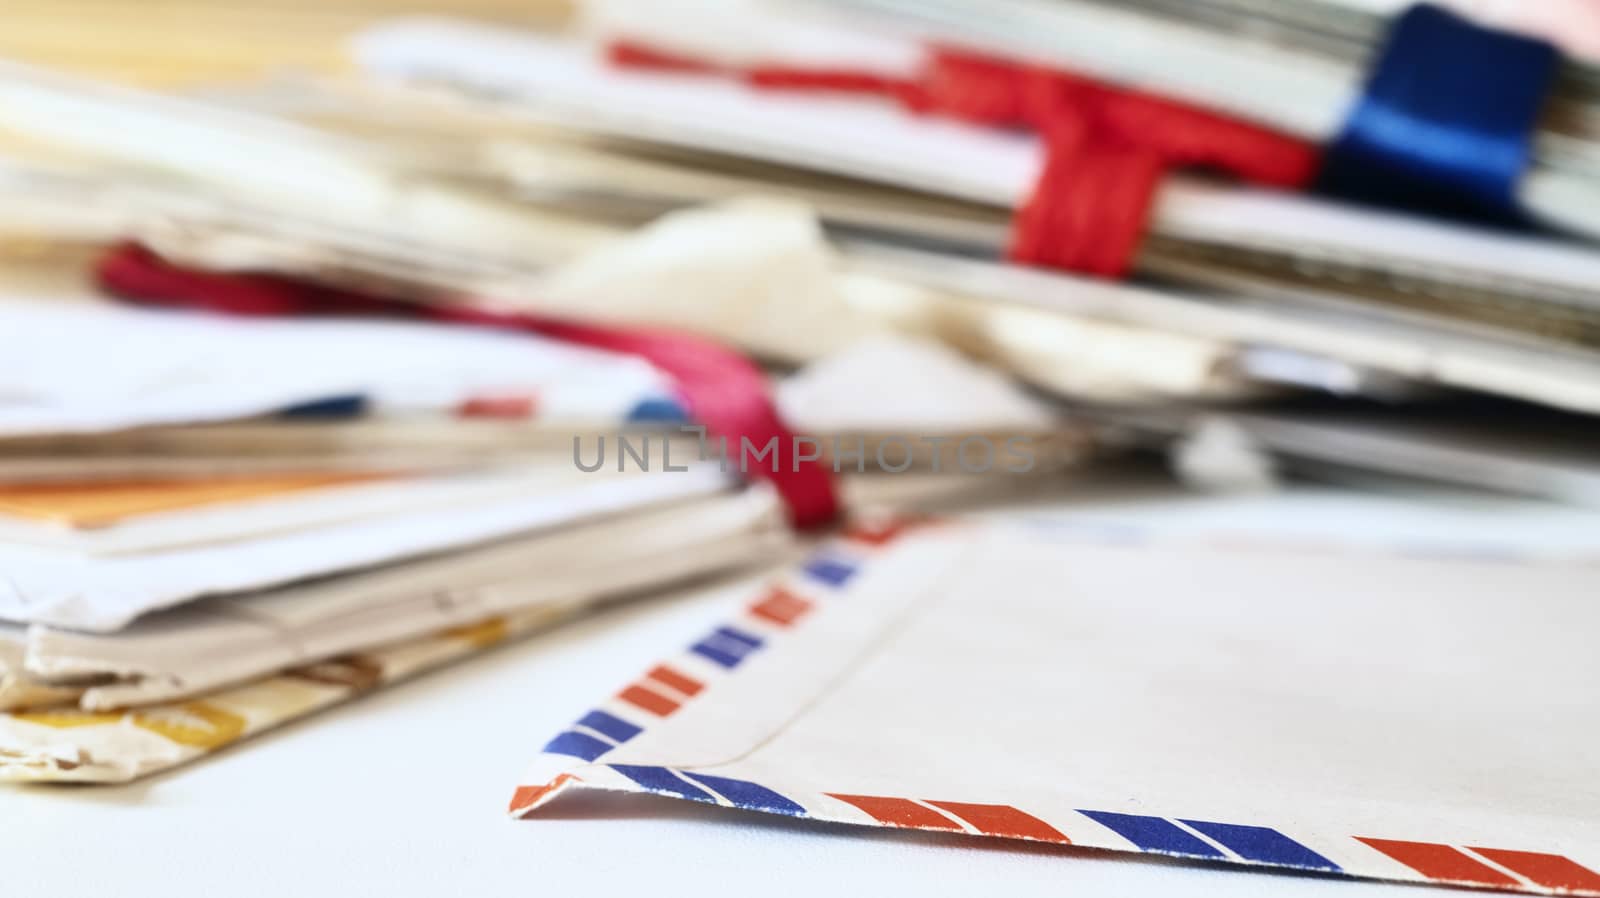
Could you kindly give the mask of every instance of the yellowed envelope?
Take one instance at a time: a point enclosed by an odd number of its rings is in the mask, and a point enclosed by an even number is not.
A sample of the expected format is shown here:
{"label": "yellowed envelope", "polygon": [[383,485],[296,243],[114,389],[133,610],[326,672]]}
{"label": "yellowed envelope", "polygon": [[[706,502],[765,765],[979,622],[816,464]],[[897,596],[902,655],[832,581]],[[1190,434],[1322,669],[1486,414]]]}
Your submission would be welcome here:
{"label": "yellowed envelope", "polygon": [[0,484],[0,513],[77,528],[96,528],[146,514],[265,498],[375,480],[382,476],[352,473],[260,475],[172,480],[29,484]]}

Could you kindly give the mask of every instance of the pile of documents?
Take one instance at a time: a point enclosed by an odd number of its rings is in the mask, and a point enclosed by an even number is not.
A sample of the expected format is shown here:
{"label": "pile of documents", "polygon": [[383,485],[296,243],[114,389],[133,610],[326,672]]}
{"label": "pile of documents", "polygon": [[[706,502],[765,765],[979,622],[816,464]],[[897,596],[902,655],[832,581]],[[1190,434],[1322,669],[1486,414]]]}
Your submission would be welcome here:
{"label": "pile of documents", "polygon": [[[1592,508],[1600,505],[1600,73],[1548,44],[1458,12],[1368,0],[990,0],[590,0],[564,35],[446,18],[399,18],[354,36],[350,77],[294,75],[158,93],[0,60],[0,658],[0,780],[121,782],[187,762],[262,730],[610,602],[789,557],[803,532],[847,528],[725,624],[556,734],[512,803],[522,815],[575,788],[641,791],[794,816],[1066,843],[1386,878],[1600,895],[1599,815],[1581,770],[1593,729],[1583,559],[1256,544],[1247,550],[1144,535],[1107,538],[907,514],[1034,495],[1106,455],[1156,455],[1196,487],[1270,491],[1282,476],[1406,478]],[[1407,69],[1409,48],[1429,42],[1446,63],[1481,45],[1504,89],[1419,111],[1441,71]],[[1517,708],[1511,726],[1473,715],[1483,706]],[[1468,134],[1478,106],[1500,116]]]}
{"label": "pile of documents", "polygon": [[[246,321],[85,303],[13,301],[0,309],[7,358],[0,521],[6,589],[0,607],[0,705],[21,712],[1,719],[0,771],[8,778],[120,780],[157,770],[366,688],[596,604],[771,558],[789,539],[780,506],[767,488],[743,488],[713,463],[692,462],[674,477],[573,466],[569,433],[620,431],[641,408],[659,411],[674,400],[661,374],[640,360],[525,336],[396,322],[329,320]],[[175,713],[180,723],[146,725]]]}
{"label": "pile of documents", "polygon": [[[449,21],[411,20],[369,30],[355,44],[360,62],[387,81],[421,86],[416,102],[477,113],[537,135],[484,137],[472,166],[539,203],[642,222],[671,209],[757,192],[807,203],[833,238],[836,266],[853,286],[893,284],[895,299],[842,289],[806,299],[818,318],[854,335],[884,329],[939,339],[1091,414],[1137,442],[1162,444],[1220,413],[1293,467],[1349,467],[1503,488],[1588,504],[1593,414],[1600,410],[1600,369],[1592,339],[1600,256],[1580,242],[1171,173],[1159,181],[1126,284],[995,262],[1008,243],[1008,220],[1047,173],[1047,142],[1027,133],[932,112],[894,94],[963,73],[929,38],[1115,78],[1281,126],[1295,139],[1328,136],[1287,116],[1312,104],[1291,91],[1237,91],[1285,109],[1236,108],[1227,92],[1194,96],[1208,82],[1186,74],[1232,69],[1173,62],[1222,42],[1212,56],[1242,65],[1271,49],[1276,72],[1320,72],[1266,34],[1258,54],[1248,37],[1212,38],[1197,25],[1174,35],[1165,7],[1146,16],[1096,3],[1006,3],[1004,16],[978,4],[859,4],[904,13],[914,36],[814,4],[613,3],[589,3],[583,42]],[[1522,182],[1526,211],[1548,225],[1581,234],[1592,188],[1587,137],[1567,132],[1587,114],[1578,86],[1570,115],[1546,112],[1535,167]],[[777,341],[728,329],[724,307],[707,301],[694,309],[648,310],[763,353],[808,359],[843,336],[806,348],[794,332]],[[300,83],[257,101],[347,121],[360,101],[335,89]],[[1556,89],[1585,84],[1588,70],[1576,65],[1560,73]],[[1345,95],[1303,89],[1337,114]],[[1135,77],[1134,64],[1161,65],[1165,81]],[[1228,84],[1264,84],[1264,63]],[[539,308],[578,309],[540,290]],[[1150,42],[1148,54],[1128,52],[1135,37]],[[1324,397],[1343,399],[1327,418]],[[1353,426],[1372,440],[1341,437]],[[1511,440],[1500,421],[1518,422]]]}

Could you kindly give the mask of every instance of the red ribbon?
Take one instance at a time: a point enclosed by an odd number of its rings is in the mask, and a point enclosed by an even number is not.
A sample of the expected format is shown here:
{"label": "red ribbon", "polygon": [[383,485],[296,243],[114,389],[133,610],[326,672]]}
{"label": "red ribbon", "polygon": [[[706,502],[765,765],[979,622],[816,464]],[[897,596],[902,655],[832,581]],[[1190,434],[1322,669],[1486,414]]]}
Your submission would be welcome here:
{"label": "red ribbon", "polygon": [[742,356],[714,342],[696,336],[662,330],[604,327],[521,313],[501,313],[466,307],[401,302],[273,275],[213,273],[176,266],[139,245],[123,245],[102,256],[96,272],[99,283],[112,294],[142,303],[197,308],[243,315],[344,315],[397,317],[516,330],[644,358],[674,380],[694,419],[705,427],[709,437],[726,437],[730,458],[740,458],[741,440],[749,440],[757,453],[776,438],[776,462],[763,454],[748,470],[749,475],[771,482],[785,501],[792,523],[801,529],[825,525],[837,516],[838,504],[828,471],[814,460],[798,460],[793,433],[782,423],[768,394],[764,372]]}
{"label": "red ribbon", "polygon": [[617,42],[608,48],[608,60],[619,66],[736,77],[754,86],[768,89],[836,92],[882,96],[918,113],[942,115],[992,127],[1031,129],[1047,143],[1047,161],[1031,196],[1016,217],[1009,256],[1014,261],[1118,278],[1130,270],[1147,224],[1159,179],[1169,167],[1197,167],[1222,172],[1249,182],[1290,189],[1305,188],[1317,172],[1320,152],[1315,145],[1265,128],[1146,93],[1119,88],[1054,69],[943,49],[933,51],[924,70],[916,78],[899,78],[845,69],[760,66],[742,70],[719,67],[631,42]]}

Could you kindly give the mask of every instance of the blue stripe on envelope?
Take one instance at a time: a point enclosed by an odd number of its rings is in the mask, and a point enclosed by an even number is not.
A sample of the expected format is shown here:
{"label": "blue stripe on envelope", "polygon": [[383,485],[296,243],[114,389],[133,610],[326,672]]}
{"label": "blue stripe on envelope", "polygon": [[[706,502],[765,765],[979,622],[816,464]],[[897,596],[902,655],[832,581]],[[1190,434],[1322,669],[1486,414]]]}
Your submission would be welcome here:
{"label": "blue stripe on envelope", "polygon": [[744,644],[750,650],[761,647],[764,643],[760,638],[732,627],[722,626],[713,631],[716,636]]}
{"label": "blue stripe on envelope", "polygon": [[725,668],[734,668],[743,661],[746,656],[763,645],[762,639],[731,627],[720,627],[709,635],[690,647],[691,651],[702,656]]}
{"label": "blue stripe on envelope", "polygon": [[614,770],[641,786],[652,791],[670,793],[686,799],[715,803],[715,799],[712,795],[693,786],[664,767],[629,765],[608,765]]}
{"label": "blue stripe on envelope", "polygon": [[706,786],[722,796],[735,806],[741,808],[797,816],[805,816],[805,809],[793,801],[759,784],[741,780],[681,771],[682,775]]}
{"label": "blue stripe on envelope", "polygon": [[613,746],[587,734],[569,730],[559,734],[543,747],[543,753],[565,755],[578,758],[585,761],[593,761],[611,750]]}
{"label": "blue stripe on envelope", "polygon": [[589,728],[619,743],[626,742],[642,732],[641,728],[598,709],[591,711],[578,721],[577,725]]}
{"label": "blue stripe on envelope", "polygon": [[1275,830],[1266,827],[1187,820],[1181,822],[1227,848],[1245,860],[1338,872],[1342,869],[1326,858]]}
{"label": "blue stripe on envelope", "polygon": [[815,555],[804,565],[803,572],[808,576],[836,588],[844,586],[857,572],[857,566],[835,556],[823,555]]}
{"label": "blue stripe on envelope", "polygon": [[1112,830],[1132,843],[1141,850],[1146,851],[1221,859],[1226,857],[1221,851],[1170,821],[1157,817],[1084,810],[1079,812]]}

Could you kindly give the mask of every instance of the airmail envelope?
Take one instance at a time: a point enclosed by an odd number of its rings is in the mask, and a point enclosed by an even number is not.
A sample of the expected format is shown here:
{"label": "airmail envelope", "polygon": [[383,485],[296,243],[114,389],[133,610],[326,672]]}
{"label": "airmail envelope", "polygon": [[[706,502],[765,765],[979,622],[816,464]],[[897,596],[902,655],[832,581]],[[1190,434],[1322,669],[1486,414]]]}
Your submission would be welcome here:
{"label": "airmail envelope", "polygon": [[939,524],[904,532],[868,531],[824,549],[736,617],[633,681],[553,738],[513,799],[512,812],[528,815],[566,791],[583,788],[652,793],[733,807],[846,823],[1012,838],[1375,878],[1600,895],[1600,615],[1593,566],[1439,554],[1227,548],[1174,540],[1066,538],[1013,527]]}

